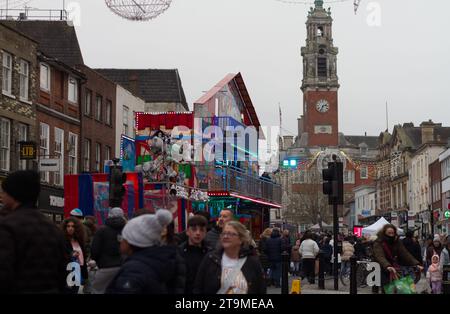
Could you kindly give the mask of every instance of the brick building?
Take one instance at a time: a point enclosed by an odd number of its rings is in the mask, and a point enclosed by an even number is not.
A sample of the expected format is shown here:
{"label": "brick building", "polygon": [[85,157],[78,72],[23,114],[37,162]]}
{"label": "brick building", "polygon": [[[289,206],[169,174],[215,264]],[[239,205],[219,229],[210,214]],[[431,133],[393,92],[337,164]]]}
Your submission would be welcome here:
{"label": "brick building", "polygon": [[2,21],[7,25],[25,34],[38,42],[38,63],[35,70],[38,75],[39,79],[36,83],[36,107],[37,131],[39,135],[38,146],[38,160],[49,158],[59,160],[59,170],[41,172],[42,187],[38,205],[42,211],[55,221],[59,222],[63,216],[64,198],[64,175],[78,173],[80,165],[80,141],[81,123],[80,119],[81,101],[81,87],[86,81],[84,74],[74,67],[84,63],[74,27],[63,21],[20,20],[18,21]]}
{"label": "brick building", "polygon": [[364,135],[360,136],[349,136],[339,132],[338,114],[339,110],[338,97],[339,83],[336,66],[338,50],[333,44],[331,11],[323,9],[323,1],[315,1],[315,7],[310,10],[306,24],[307,30],[306,46],[301,48],[301,53],[303,60],[303,78],[301,88],[303,95],[303,114],[298,120],[298,134],[295,139],[291,136],[286,136],[280,139],[280,156],[281,162],[280,169],[276,175],[276,180],[282,184],[285,195],[283,204],[284,218],[289,222],[294,222],[307,227],[314,224],[324,222],[328,224],[332,224],[332,217],[327,198],[322,193],[321,171],[328,166],[328,162],[332,160],[333,153],[337,156],[338,160],[344,163],[344,202],[347,206],[340,206],[339,217],[348,217],[355,216],[354,207],[350,207],[350,200],[354,198],[353,188],[360,186],[369,186],[373,184],[374,171],[377,152],[377,137]]}
{"label": "brick building", "polygon": [[37,165],[31,161],[20,160],[19,153],[19,141],[32,141],[36,142],[36,88],[38,74],[37,73],[37,42],[24,34],[0,22],[0,42],[2,71],[0,71],[0,79],[2,91],[0,95],[0,180],[4,178],[8,172],[17,170],[34,168]]}
{"label": "brick building", "polygon": [[116,84],[101,75],[87,66],[78,66],[78,69],[86,76],[87,82],[82,87],[81,102],[82,100],[82,109],[80,113],[81,121],[81,145],[80,149],[81,157],[81,163],[80,168],[82,172],[103,172],[103,164],[104,160],[110,160],[114,157],[115,147],[116,109]]}

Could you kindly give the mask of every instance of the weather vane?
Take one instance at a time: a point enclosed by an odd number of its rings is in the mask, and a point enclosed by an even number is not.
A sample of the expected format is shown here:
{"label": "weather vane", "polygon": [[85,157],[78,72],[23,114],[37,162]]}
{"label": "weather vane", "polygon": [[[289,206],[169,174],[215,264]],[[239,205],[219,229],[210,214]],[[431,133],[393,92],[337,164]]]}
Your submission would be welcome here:
{"label": "weather vane", "polygon": [[172,0],[105,0],[106,5],[116,14],[120,16],[129,20],[138,21],[147,21],[155,18],[164,12],[170,7]]}

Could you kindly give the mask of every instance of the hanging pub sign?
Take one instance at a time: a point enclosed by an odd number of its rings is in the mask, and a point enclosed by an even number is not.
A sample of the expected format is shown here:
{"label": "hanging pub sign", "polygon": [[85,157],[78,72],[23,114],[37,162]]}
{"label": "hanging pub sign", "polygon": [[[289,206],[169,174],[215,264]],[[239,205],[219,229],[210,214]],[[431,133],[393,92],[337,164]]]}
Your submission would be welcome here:
{"label": "hanging pub sign", "polygon": [[37,155],[36,150],[36,144],[35,142],[31,142],[21,141],[19,142],[20,160],[35,160]]}

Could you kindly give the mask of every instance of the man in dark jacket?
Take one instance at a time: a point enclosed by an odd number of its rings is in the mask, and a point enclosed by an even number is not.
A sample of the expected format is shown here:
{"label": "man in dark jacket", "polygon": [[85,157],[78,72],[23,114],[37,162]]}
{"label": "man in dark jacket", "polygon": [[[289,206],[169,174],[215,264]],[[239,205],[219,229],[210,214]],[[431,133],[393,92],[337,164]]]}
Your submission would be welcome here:
{"label": "man in dark jacket", "polygon": [[120,238],[122,230],[126,223],[123,211],[121,208],[117,207],[110,210],[104,226],[99,229],[95,234],[92,242],[91,251],[91,259],[95,261],[98,269],[95,274],[95,278],[92,284],[92,289],[93,293],[100,294],[104,293],[106,288],[119,270],[122,263],[122,257],[120,251]]}
{"label": "man in dark jacket", "polygon": [[407,250],[416,260],[422,264],[422,257],[420,244],[416,242],[413,238],[414,232],[412,231],[408,231],[405,236],[405,237],[402,242],[404,246]]}
{"label": "man in dark jacket", "polygon": [[207,246],[213,249],[216,249],[217,244],[219,241],[220,233],[221,233],[224,226],[228,221],[232,221],[234,217],[234,215],[232,211],[228,209],[223,209],[220,213],[219,218],[216,225],[208,232],[205,239]]}
{"label": "man in dark jacket", "polygon": [[188,223],[187,232],[188,240],[179,246],[181,256],[182,256],[186,264],[186,279],[185,294],[193,294],[194,282],[201,262],[206,254],[210,250],[204,241],[208,222],[205,217],[199,215],[195,215],[189,219]]}
{"label": "man in dark jacket", "polygon": [[278,228],[274,228],[272,232],[271,237],[266,241],[266,245],[265,252],[269,261],[271,265],[270,270],[271,268],[271,278],[274,284],[277,289],[281,284],[281,270],[282,260],[281,256],[283,249],[282,239]]}
{"label": "man in dark jacket", "polygon": [[35,207],[40,191],[40,181],[39,172],[27,170],[11,173],[2,183],[2,199],[4,206],[11,212],[6,216],[0,219],[0,294],[5,293],[60,293],[64,291],[66,283],[66,266],[69,261],[64,254],[65,250],[63,233],[46,217]]}

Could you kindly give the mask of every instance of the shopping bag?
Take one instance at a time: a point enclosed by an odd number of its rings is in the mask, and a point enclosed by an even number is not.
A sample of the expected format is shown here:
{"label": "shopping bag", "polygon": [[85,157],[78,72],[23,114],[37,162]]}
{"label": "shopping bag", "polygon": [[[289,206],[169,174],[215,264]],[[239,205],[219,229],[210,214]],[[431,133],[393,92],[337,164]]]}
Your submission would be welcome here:
{"label": "shopping bag", "polygon": [[412,279],[410,275],[403,277],[392,281],[383,287],[386,294],[416,294],[416,286],[413,279]]}

